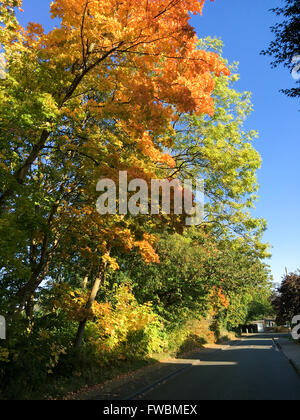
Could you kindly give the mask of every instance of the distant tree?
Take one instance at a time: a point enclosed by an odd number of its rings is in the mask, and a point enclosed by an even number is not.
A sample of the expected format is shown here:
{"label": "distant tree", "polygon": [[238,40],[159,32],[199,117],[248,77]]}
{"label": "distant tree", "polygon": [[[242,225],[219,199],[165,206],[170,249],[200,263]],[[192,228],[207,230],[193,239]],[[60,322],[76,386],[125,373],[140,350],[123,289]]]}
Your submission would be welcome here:
{"label": "distant tree", "polygon": [[[271,56],[275,59],[271,63],[273,67],[276,67],[282,63],[292,71],[299,71],[300,55],[300,39],[299,35],[300,31],[300,4],[299,0],[285,0],[285,6],[271,9],[276,15],[284,18],[283,21],[271,27],[271,31],[275,34],[275,40],[271,42],[267,50],[262,51],[262,54]],[[287,95],[291,97],[300,97],[300,77],[296,82],[299,86],[289,89],[281,90]]]}
{"label": "distant tree", "polygon": [[277,320],[277,324],[282,324],[286,322],[291,322],[292,318],[296,315],[300,315],[300,271],[289,274],[285,276],[280,287],[279,287],[277,296],[273,299],[273,305],[277,315],[276,322]]}
{"label": "distant tree", "polygon": [[272,306],[271,301],[269,294],[270,293],[267,289],[264,293],[260,293],[252,302],[250,302],[249,306],[247,320],[252,321],[260,319],[267,317],[273,317],[274,315],[274,310]]}

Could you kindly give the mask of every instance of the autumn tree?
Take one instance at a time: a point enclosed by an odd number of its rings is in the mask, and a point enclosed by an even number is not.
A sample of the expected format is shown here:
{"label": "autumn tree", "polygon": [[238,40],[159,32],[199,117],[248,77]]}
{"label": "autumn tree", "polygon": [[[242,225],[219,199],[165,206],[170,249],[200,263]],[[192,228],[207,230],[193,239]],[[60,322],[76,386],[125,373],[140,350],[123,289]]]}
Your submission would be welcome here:
{"label": "autumn tree", "polygon": [[152,300],[154,310],[164,319],[169,328],[186,323],[192,319],[210,318],[215,329],[224,328],[233,329],[246,322],[251,316],[255,303],[265,303],[271,293],[271,287],[269,270],[263,259],[263,255],[259,250],[253,251],[252,246],[240,240],[216,239],[211,228],[209,232],[201,228],[190,228],[183,235],[175,234],[162,234],[157,245],[157,251],[161,264],[145,266],[137,253],[132,253],[120,259],[122,270],[108,276],[107,284],[120,284],[130,281],[137,299],[141,304]]}
{"label": "autumn tree", "polygon": [[[194,29],[189,24],[189,12],[200,13],[204,2],[192,1],[161,2],[147,1],[142,8],[140,2],[113,2],[105,5],[99,1],[58,1],[51,4],[52,17],[60,19],[61,25],[46,34],[40,24],[29,24],[27,29],[4,24],[1,34],[7,65],[7,74],[0,87],[1,103],[1,223],[3,232],[14,232],[17,242],[10,241],[6,233],[3,237],[3,249],[7,250],[2,264],[5,284],[14,281],[8,292],[14,296],[11,313],[18,313],[31,301],[35,292],[47,274],[53,257],[61,242],[78,241],[79,248],[88,249],[88,241],[81,248],[82,227],[90,232],[90,239],[96,232],[99,245],[90,246],[91,252],[98,253],[96,259],[101,267],[104,259],[116,263],[108,254],[116,236],[124,237],[124,221],[108,217],[105,222],[95,212],[95,184],[100,177],[107,176],[115,180],[119,170],[128,170],[132,177],[151,178],[159,176],[157,165],[174,166],[174,159],[163,151],[170,143],[171,124],[179,112],[213,113],[213,100],[211,96],[214,86],[213,74],[229,73],[224,63],[216,53],[197,50]],[[151,252],[156,260],[151,243],[145,239],[146,229],[137,229],[135,223],[126,221],[125,236],[129,236],[129,247],[137,246],[148,259]],[[15,270],[16,264],[9,265],[17,255],[19,269]],[[22,222],[27,219],[27,230],[22,228]],[[8,13],[13,16],[11,6]]]}
{"label": "autumn tree", "polygon": [[[224,234],[256,236],[258,243],[266,226],[265,220],[252,218],[250,209],[255,206],[258,191],[257,172],[261,165],[261,158],[253,144],[259,134],[254,130],[244,131],[244,123],[252,111],[251,92],[239,92],[234,88],[234,84],[239,78],[236,62],[229,67],[231,72],[231,77],[222,77],[215,79],[215,86],[213,94],[215,105],[215,111],[213,115],[183,114],[178,122],[174,123],[176,134],[173,148],[176,165],[173,172],[177,176],[199,179],[204,179],[205,183],[206,216],[205,222],[214,224],[220,235]],[[208,37],[199,41],[197,48],[215,52],[222,56],[222,41]]]}
{"label": "autumn tree", "polygon": [[[83,121],[86,113],[111,120],[130,137],[132,146],[138,142],[140,148],[151,153],[152,142],[162,144],[159,134],[169,127],[175,109],[192,112],[213,112],[213,103],[211,95],[214,85],[211,73],[229,72],[215,54],[195,50],[195,32],[189,24],[190,13],[201,13],[204,1],[144,1],[128,1],[120,3],[113,0],[105,5],[100,1],[57,0],[51,4],[51,17],[60,19],[62,25],[46,34],[40,24],[29,24],[27,29],[20,28],[12,35],[10,25],[2,27],[2,40],[10,76],[2,83],[1,110],[5,124],[2,128],[4,150],[18,147],[17,156],[3,183],[0,201],[3,212],[15,193],[26,181],[26,177],[40,153],[50,144],[57,145],[56,132],[75,116]],[[78,132],[85,147],[91,136]],[[15,145],[15,138],[25,139],[20,145]],[[70,139],[64,138],[60,146],[67,144]],[[158,151],[157,160],[161,159]]]}

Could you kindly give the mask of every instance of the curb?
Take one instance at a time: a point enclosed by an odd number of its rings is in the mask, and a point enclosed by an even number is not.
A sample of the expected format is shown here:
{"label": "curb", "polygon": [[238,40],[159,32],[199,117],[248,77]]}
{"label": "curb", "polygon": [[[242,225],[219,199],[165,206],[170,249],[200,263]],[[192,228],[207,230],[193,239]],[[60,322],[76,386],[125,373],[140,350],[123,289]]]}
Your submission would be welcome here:
{"label": "curb", "polygon": [[150,385],[147,386],[143,388],[131,395],[127,397],[122,399],[123,400],[132,400],[136,398],[137,397],[142,396],[148,392],[149,391],[155,388],[173,377],[178,375],[184,371],[192,367],[194,365],[187,365],[170,374],[163,377],[158,380]]}
{"label": "curb", "polygon": [[[127,400],[127,401],[135,399],[137,397],[145,395],[149,391],[156,388],[157,387],[172,378],[189,369],[194,366],[191,364],[189,364],[185,366],[163,377],[159,379],[153,383],[122,399],[123,400]],[[238,339],[236,340],[232,340],[223,345],[229,345],[233,346],[236,345],[242,341]],[[224,349],[217,349],[213,351],[212,352],[224,351],[222,350]],[[201,353],[201,349],[200,352],[198,353]],[[195,353],[197,352],[196,350]]]}
{"label": "curb", "polygon": [[300,370],[293,360],[291,359],[287,356],[282,348],[281,344],[276,340],[273,337],[272,340],[274,343],[274,344],[278,349],[284,356],[288,361],[299,377],[300,377]]}
{"label": "curb", "polygon": [[291,365],[299,376],[300,378],[300,370],[296,364],[295,364],[293,360],[289,359],[288,359]]}

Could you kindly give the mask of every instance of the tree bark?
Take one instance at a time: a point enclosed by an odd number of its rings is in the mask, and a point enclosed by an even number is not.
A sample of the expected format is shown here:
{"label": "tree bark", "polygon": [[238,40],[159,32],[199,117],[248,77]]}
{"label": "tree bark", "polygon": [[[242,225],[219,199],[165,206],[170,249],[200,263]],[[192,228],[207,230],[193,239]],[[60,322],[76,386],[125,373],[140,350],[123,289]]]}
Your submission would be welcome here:
{"label": "tree bark", "polygon": [[18,291],[15,296],[15,303],[13,307],[8,314],[8,320],[13,321],[16,316],[22,312],[26,304],[31,298],[34,294],[36,290],[40,285],[45,278],[48,272],[58,242],[57,238],[54,242],[51,250],[48,252],[48,246],[49,242],[46,234],[44,238],[40,259],[40,262],[34,267],[32,267],[32,273],[30,278],[28,282],[22,287]]}
{"label": "tree bark", "polygon": [[87,288],[89,277],[87,274],[83,280],[83,285],[82,283],[83,289],[87,289]]}
{"label": "tree bark", "polygon": [[45,278],[49,269],[50,259],[41,270],[42,271],[38,270],[32,273],[31,277],[28,283],[23,286],[17,293],[15,296],[17,302],[17,306],[14,306],[8,314],[8,319],[11,321],[25,309],[26,303],[30,301],[36,290]]}
{"label": "tree bark", "polygon": [[[100,268],[99,273],[93,285],[90,295],[89,299],[86,305],[86,309],[89,310],[91,309],[96,299],[100,286],[103,281],[105,277],[105,275],[107,263],[102,263]],[[86,317],[84,320],[80,321],[75,339],[74,345],[75,349],[79,349],[81,347],[86,324],[88,320]]]}
{"label": "tree bark", "polygon": [[35,299],[34,293],[27,301],[25,305],[25,311],[29,330],[31,331],[34,324],[34,308],[35,302],[34,297]]}
{"label": "tree bark", "polygon": [[[35,144],[31,152],[23,164],[13,175],[13,177],[18,184],[20,185],[24,184],[27,175],[32,165],[41,152],[45,146],[50,134],[48,131],[44,130],[43,131],[37,144]],[[5,204],[11,197],[15,192],[15,187],[11,186],[4,191],[3,192],[0,198],[0,216],[4,212],[5,208]]]}

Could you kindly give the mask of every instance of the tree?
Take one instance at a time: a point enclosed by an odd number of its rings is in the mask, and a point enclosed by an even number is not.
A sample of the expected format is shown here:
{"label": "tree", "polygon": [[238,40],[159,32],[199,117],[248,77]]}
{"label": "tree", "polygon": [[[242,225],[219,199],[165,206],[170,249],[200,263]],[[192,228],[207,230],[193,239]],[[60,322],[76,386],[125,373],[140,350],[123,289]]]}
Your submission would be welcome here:
{"label": "tree", "polygon": [[[206,217],[205,222],[214,224],[220,234],[244,235],[249,234],[259,237],[266,226],[265,221],[251,217],[249,209],[254,206],[257,196],[258,187],[257,180],[257,171],[261,165],[261,157],[253,146],[254,139],[259,135],[255,130],[245,131],[243,127],[246,119],[252,111],[251,92],[238,92],[234,87],[234,83],[239,79],[236,62],[231,66],[225,61],[231,72],[230,77],[222,77],[215,79],[215,88],[213,94],[215,105],[215,111],[213,116],[206,115],[184,114],[175,125],[176,135],[173,148],[176,165],[174,172],[177,176],[199,178],[204,179],[205,183]],[[222,40],[208,38],[200,40],[197,48],[215,52],[222,57]]]}
{"label": "tree", "polygon": [[300,273],[298,272],[288,274],[284,277],[282,282],[273,301],[273,305],[277,316],[276,321],[278,325],[286,324],[286,322],[290,323],[295,315],[300,315]]}
{"label": "tree", "polygon": [[[294,71],[299,71],[299,65],[295,66],[300,62],[300,42],[299,38],[300,26],[300,5],[298,0],[285,0],[285,6],[271,9],[276,15],[284,18],[284,20],[271,28],[272,32],[275,36],[275,40],[271,42],[267,50],[262,51],[262,54],[272,56],[273,58],[272,66],[276,67],[281,64]],[[300,97],[300,87],[293,88],[281,90],[290,97]],[[300,80],[298,79],[296,83],[299,84]]]}
{"label": "tree", "polygon": [[[217,54],[196,49],[196,38],[193,28],[189,24],[189,12],[200,13],[204,2],[192,1],[148,1],[143,3],[128,1],[118,4],[114,1],[105,4],[99,1],[74,1],[58,0],[51,5],[52,16],[61,19],[61,26],[45,34],[41,25],[30,23],[26,29],[5,22],[0,35],[7,63],[6,79],[0,82],[1,112],[0,180],[1,184],[0,208],[4,255],[1,262],[3,283],[8,285],[9,295],[13,296],[10,313],[17,314],[31,301],[36,290],[48,274],[52,260],[62,242],[77,241],[79,256],[82,247],[95,253],[95,266],[107,261],[116,267],[116,261],[109,256],[110,250],[119,239],[119,245],[128,242],[127,249],[137,247],[147,259],[157,259],[150,241],[146,240],[147,224],[117,217],[100,218],[95,209],[96,196],[95,187],[98,178],[106,176],[117,181],[119,170],[127,170],[132,178],[137,177],[149,180],[163,175],[161,166],[173,167],[175,161],[165,150],[173,130],[171,124],[179,112],[213,113],[213,101],[211,96],[214,86],[213,74],[230,73]],[[18,238],[18,242],[9,241],[11,236]],[[27,220],[24,230],[21,223]],[[8,11],[13,16],[13,6]]]}
{"label": "tree", "polygon": [[[220,74],[229,72],[215,54],[194,49],[196,40],[194,30],[189,24],[190,13],[201,13],[204,1],[191,0],[187,1],[174,0],[170,2],[160,1],[126,1],[119,4],[113,0],[109,2],[82,0],[57,0],[51,4],[52,17],[61,19],[61,25],[45,35],[42,25],[31,23],[25,31],[21,27],[11,35],[11,26],[7,23],[2,30],[1,43],[5,51],[9,77],[1,83],[1,114],[5,123],[1,127],[3,150],[17,150],[13,157],[4,153],[4,161],[13,162],[2,178],[0,205],[3,213],[11,199],[24,183],[29,172],[38,157],[49,145],[61,147],[69,145],[70,139],[57,134],[75,115],[82,122],[87,115],[104,119],[108,118],[130,138],[130,145],[139,144],[140,149],[159,160],[164,159],[156,146],[164,144],[160,136],[169,126],[175,111],[214,113],[211,95],[214,85],[211,73]],[[80,131],[76,133],[81,139],[81,147],[88,147],[92,136]],[[74,150],[80,153],[80,149],[72,140]],[[125,143],[120,143],[119,148],[129,147]]]}
{"label": "tree", "polygon": [[141,304],[152,300],[154,311],[162,317],[167,326],[172,329],[176,325],[181,325],[193,319],[210,318],[216,331],[222,327],[231,330],[247,322],[260,313],[270,313],[272,307],[268,302],[271,292],[271,286],[269,269],[262,260],[263,256],[259,251],[255,253],[245,242],[224,240],[214,238],[212,229],[209,233],[202,228],[191,228],[182,235],[176,234],[172,235],[168,234],[161,235],[157,246],[157,250],[160,260],[160,265],[151,264],[146,266],[138,255],[130,254],[121,259],[122,270],[108,276],[108,283],[117,284],[130,281],[137,299]]}

